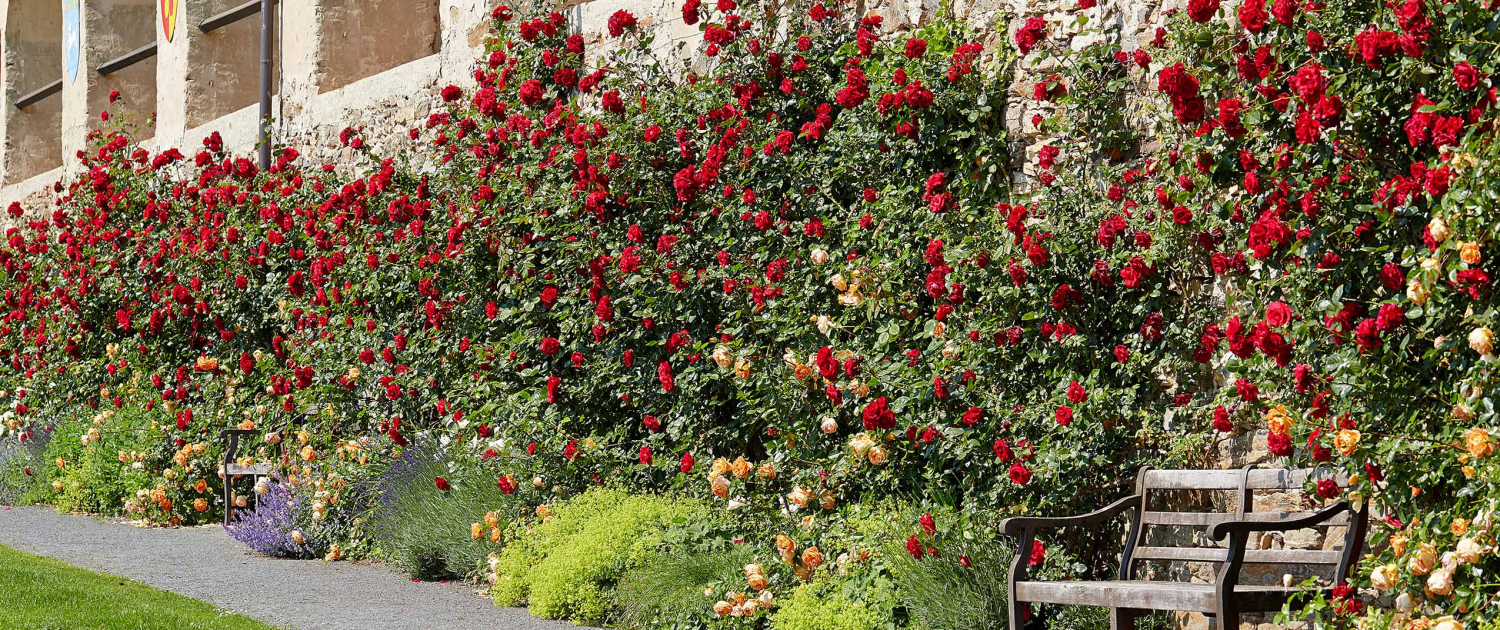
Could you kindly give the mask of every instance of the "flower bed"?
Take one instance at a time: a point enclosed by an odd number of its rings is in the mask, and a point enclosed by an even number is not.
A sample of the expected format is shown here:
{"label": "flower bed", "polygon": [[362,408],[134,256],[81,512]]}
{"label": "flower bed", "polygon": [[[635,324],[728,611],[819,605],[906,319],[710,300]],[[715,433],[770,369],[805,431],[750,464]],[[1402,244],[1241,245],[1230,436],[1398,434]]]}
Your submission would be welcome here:
{"label": "flower bed", "polygon": [[[1494,300],[1487,271],[1494,160],[1491,11],[1467,4],[1338,5],[1251,2],[1234,11],[1195,0],[1141,50],[1064,46],[1053,32],[1090,30],[1088,9],[1027,19],[1004,49],[986,49],[962,23],[946,18],[899,36],[841,6],[796,1],[763,21],[761,7],[685,3],[682,16],[705,32],[698,71],[666,72],[630,13],[615,13],[603,51],[590,51],[558,13],[495,10],[496,33],[467,90],[452,85],[403,156],[367,156],[368,175],[346,180],[284,148],[266,173],[210,136],[196,156],[138,149],[125,134],[101,132],[84,177],[6,236],[2,341],[9,436],[55,432],[30,496],[176,524],[217,519],[216,431],[258,425],[269,437],[254,456],[279,463],[307,523],[336,523],[301,553],[387,555],[418,575],[487,575],[501,585],[532,571],[599,590],[581,603],[550,597],[544,614],[598,622],[652,610],[693,624],[772,624],[837,615],[851,626],[938,622],[945,587],[977,611],[994,598],[995,553],[933,569],[953,549],[996,540],[986,524],[1007,513],[1076,513],[1115,498],[1138,465],[1215,466],[1226,443],[1263,440],[1273,465],[1330,464],[1356,477],[1347,493],[1321,485],[1313,493],[1371,504],[1381,516],[1355,586],[1307,607],[1331,624],[1478,627],[1497,618],[1493,516],[1500,493],[1493,450]],[[640,522],[585,527],[620,563],[586,567],[516,550],[601,484],[656,498],[619,499]],[[1109,575],[1118,525],[1057,541],[1034,557],[1051,575]],[[682,595],[638,572],[653,555],[709,584],[709,601],[666,613],[613,584]],[[1050,139],[1028,159],[1029,185],[1015,188],[1004,117],[1011,108],[1036,109],[1028,121]],[[1019,55],[1052,68],[1025,102],[1002,94]],[[694,528],[671,517],[709,507],[734,511],[736,522]],[[749,545],[756,570],[725,578],[739,546]],[[398,534],[407,522],[452,536]],[[502,601],[524,602],[527,589],[502,587]],[[364,153],[357,128],[340,141]],[[1052,626],[1087,624],[1061,612]]]}

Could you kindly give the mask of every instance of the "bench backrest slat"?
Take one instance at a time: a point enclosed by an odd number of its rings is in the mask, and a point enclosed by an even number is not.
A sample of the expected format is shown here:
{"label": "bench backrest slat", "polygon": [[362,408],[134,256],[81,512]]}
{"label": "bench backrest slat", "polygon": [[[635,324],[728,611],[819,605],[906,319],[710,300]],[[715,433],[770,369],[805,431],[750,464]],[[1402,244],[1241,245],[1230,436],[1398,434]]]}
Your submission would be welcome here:
{"label": "bench backrest slat", "polygon": [[[1289,512],[1248,512],[1241,516],[1229,513],[1213,512],[1179,512],[1145,511],[1142,517],[1143,523],[1153,525],[1168,525],[1206,527],[1222,522],[1233,520],[1243,520],[1257,522],[1272,522],[1295,519],[1310,516],[1316,512],[1309,511]],[[1343,526],[1349,523],[1350,517],[1347,512],[1333,517],[1326,522],[1326,526]]]}
{"label": "bench backrest slat", "polygon": [[[1245,564],[1301,564],[1338,565],[1342,558],[1342,552],[1338,550],[1301,550],[1278,549],[1274,550],[1248,550],[1245,554]],[[1209,562],[1219,563],[1226,561],[1227,549],[1212,547],[1170,547],[1142,546],[1135,549],[1135,559],[1142,560]]]}
{"label": "bench backrest slat", "polygon": [[[1217,523],[1232,520],[1271,522],[1295,519],[1311,515],[1311,511],[1285,510],[1255,512],[1254,505],[1257,492],[1284,492],[1300,494],[1310,480],[1332,479],[1341,487],[1347,487],[1347,476],[1325,469],[1258,469],[1248,468],[1227,470],[1161,470],[1143,469],[1137,479],[1137,492],[1142,498],[1141,510],[1131,528],[1121,566],[1121,579],[1135,579],[1135,571],[1143,561],[1216,563],[1221,569],[1227,558],[1227,549],[1214,546],[1204,535],[1163,537],[1151,535],[1153,529],[1164,527],[1182,527],[1199,528],[1201,532]],[[1248,564],[1268,564],[1337,566],[1341,572],[1350,562],[1347,549],[1251,549],[1246,550],[1244,562]],[[1174,508],[1160,506],[1162,493],[1181,497],[1185,491],[1211,492],[1230,500],[1216,511],[1170,511]],[[1359,522],[1350,513],[1343,513],[1316,527],[1332,535],[1331,527],[1358,529]],[[1183,546],[1174,546],[1174,540],[1181,541]],[[1354,531],[1343,537],[1346,543]],[[1198,494],[1200,505],[1204,495]]]}

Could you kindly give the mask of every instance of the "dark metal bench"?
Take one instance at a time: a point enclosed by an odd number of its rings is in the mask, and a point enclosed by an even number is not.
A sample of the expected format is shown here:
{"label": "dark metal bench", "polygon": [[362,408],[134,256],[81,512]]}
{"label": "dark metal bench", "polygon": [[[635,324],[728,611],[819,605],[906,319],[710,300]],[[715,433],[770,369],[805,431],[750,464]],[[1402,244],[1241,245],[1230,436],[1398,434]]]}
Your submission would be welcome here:
{"label": "dark metal bench", "polygon": [[[252,485],[261,477],[269,476],[272,466],[265,464],[259,464],[248,466],[240,466],[236,461],[242,437],[261,436],[261,431],[257,429],[233,429],[221,431],[221,437],[227,441],[222,463],[223,483],[224,525],[232,524],[232,514],[235,508],[233,504],[232,478],[236,476],[250,476]],[[258,506],[258,497],[255,504]]]}
{"label": "dark metal bench", "polygon": [[[1334,584],[1344,582],[1363,545],[1367,526],[1367,509],[1340,502],[1316,511],[1284,512],[1253,512],[1254,491],[1296,491],[1311,479],[1332,478],[1343,488],[1348,479],[1306,469],[1245,469],[1234,470],[1140,470],[1135,493],[1092,513],[1071,517],[1022,517],[1008,519],[1001,524],[1001,533],[1017,537],[1018,552],[1010,571],[1008,586],[1010,629],[1021,630],[1030,602],[1110,607],[1112,630],[1134,629],[1134,619],[1151,610],[1197,611],[1214,619],[1221,630],[1238,630],[1241,613],[1281,611],[1282,605],[1297,593],[1330,592]],[[1027,581],[1028,560],[1038,529],[1096,525],[1128,513],[1131,520],[1116,581]],[[1246,564],[1317,565],[1332,567],[1332,584],[1308,589],[1282,585],[1240,585],[1241,567]],[[1345,526],[1342,550],[1248,549],[1250,533]],[[1234,491],[1237,506],[1232,513],[1153,511],[1152,499],[1162,491]],[[1135,578],[1136,569],[1148,561],[1217,563],[1218,568],[1214,584],[1157,581]],[[1216,542],[1228,538],[1228,547],[1189,547],[1148,545],[1148,531],[1154,526],[1205,527],[1207,536]]]}

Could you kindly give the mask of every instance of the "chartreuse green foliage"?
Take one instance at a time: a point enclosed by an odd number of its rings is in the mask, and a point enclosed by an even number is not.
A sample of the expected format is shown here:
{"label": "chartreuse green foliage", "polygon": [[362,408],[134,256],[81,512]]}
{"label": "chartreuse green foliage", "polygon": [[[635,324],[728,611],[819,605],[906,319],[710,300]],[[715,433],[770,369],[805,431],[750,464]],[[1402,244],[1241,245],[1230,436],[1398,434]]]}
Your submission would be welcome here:
{"label": "chartreuse green foliage", "polygon": [[673,525],[691,522],[710,522],[715,518],[708,506],[695,500],[631,493],[619,488],[596,488],[550,508],[540,522],[518,530],[501,554],[495,569],[497,579],[491,594],[498,605],[516,605],[524,602],[535,616],[554,619],[567,619],[582,623],[599,623],[616,607],[608,592],[626,571],[656,558],[666,530]]}
{"label": "chartreuse green foliage", "polygon": [[780,603],[780,609],[772,616],[771,627],[775,630],[878,630],[885,627],[894,597],[889,590],[865,590],[853,591],[840,588],[840,580],[829,578],[805,584],[794,589],[791,595]]}
{"label": "chartreuse green foliage", "polygon": [[26,554],[0,545],[0,627],[16,630],[79,629],[102,630],[274,630],[272,627],[245,616],[221,611],[204,602],[163,591],[120,577],[83,570],[52,559]]}

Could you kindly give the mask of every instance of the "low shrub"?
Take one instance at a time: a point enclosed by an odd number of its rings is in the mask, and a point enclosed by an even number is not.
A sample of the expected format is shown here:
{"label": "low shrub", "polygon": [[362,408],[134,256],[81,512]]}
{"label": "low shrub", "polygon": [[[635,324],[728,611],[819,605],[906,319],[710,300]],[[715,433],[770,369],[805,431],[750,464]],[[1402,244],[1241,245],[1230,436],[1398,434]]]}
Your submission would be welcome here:
{"label": "low shrub", "polygon": [[[483,567],[486,556],[500,550],[501,535],[517,502],[480,473],[466,468],[447,454],[435,442],[423,441],[404,449],[383,473],[375,485],[375,508],[369,515],[369,532],[379,555],[415,579],[439,579],[472,577]],[[442,479],[447,490],[441,488],[437,479]]]}
{"label": "low shrub", "polygon": [[632,495],[621,489],[598,487],[556,506],[542,506],[537,509],[541,522],[519,530],[495,563],[494,601],[502,606],[527,603],[533,616],[592,624],[603,620],[615,607],[608,592],[627,570],[657,556],[666,529],[673,523],[710,521],[714,516],[706,505],[697,501],[642,494]]}
{"label": "low shrub", "polygon": [[890,610],[894,602],[894,595],[887,590],[859,591],[838,588],[840,581],[833,579],[825,579],[797,587],[771,618],[771,629],[776,630],[874,630],[886,628]]}

